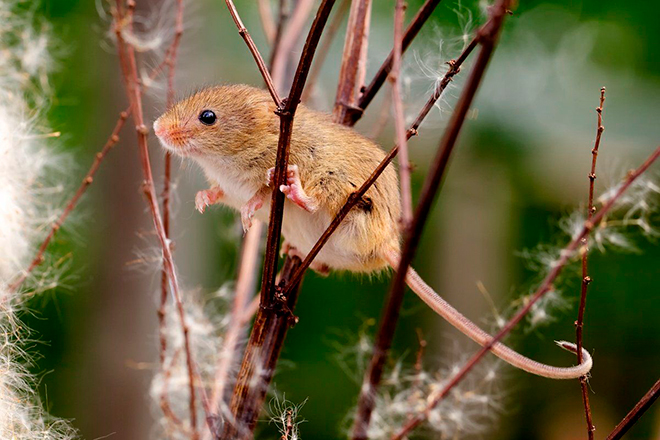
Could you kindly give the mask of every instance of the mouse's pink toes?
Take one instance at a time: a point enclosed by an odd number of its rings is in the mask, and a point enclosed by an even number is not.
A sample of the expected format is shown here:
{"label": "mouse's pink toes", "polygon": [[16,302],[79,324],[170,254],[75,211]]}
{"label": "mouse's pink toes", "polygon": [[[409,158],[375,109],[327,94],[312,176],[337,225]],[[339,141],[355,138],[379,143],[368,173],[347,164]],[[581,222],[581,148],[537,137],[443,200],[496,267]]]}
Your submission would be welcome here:
{"label": "mouse's pink toes", "polygon": [[200,213],[204,213],[206,207],[219,202],[223,198],[224,194],[222,190],[218,188],[213,188],[205,190],[198,191],[195,197],[195,204],[196,208]]}
{"label": "mouse's pink toes", "polygon": [[245,205],[241,207],[240,211],[241,217],[241,221],[244,233],[248,233],[246,232],[251,228],[252,224],[252,219],[254,216],[254,211],[249,209],[250,208],[246,205]]}
{"label": "mouse's pink toes", "polygon": [[247,232],[250,228],[252,224],[252,219],[256,211],[260,209],[263,205],[264,201],[264,191],[259,191],[244,205],[240,208],[241,218],[242,224],[244,232]]}
{"label": "mouse's pink toes", "polygon": [[[299,180],[299,173],[297,165],[289,165],[287,171],[287,184],[292,184]],[[268,169],[266,179],[266,186],[272,186],[274,183],[274,177],[275,167]]]}

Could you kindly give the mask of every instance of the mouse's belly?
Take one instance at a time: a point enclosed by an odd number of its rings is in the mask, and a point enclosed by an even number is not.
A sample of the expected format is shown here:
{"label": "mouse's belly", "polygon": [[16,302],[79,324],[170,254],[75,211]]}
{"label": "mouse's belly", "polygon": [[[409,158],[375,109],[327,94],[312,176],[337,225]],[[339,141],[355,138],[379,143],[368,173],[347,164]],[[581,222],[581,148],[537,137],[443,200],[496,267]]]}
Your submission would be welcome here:
{"label": "mouse's belly", "polygon": [[[381,258],[382,250],[375,240],[376,234],[356,222],[351,222],[350,214],[335,231],[316,257],[314,262],[326,265],[333,270],[347,270],[357,272],[370,272],[382,269],[387,266],[386,261]],[[306,211],[287,200],[285,206],[282,231],[285,240],[302,254],[307,255],[330,224],[332,217],[322,210],[312,213]],[[267,221],[270,210],[270,203],[259,211],[266,216],[259,216],[263,221]],[[374,247],[359,246],[364,241],[366,237],[369,242],[374,242]]]}

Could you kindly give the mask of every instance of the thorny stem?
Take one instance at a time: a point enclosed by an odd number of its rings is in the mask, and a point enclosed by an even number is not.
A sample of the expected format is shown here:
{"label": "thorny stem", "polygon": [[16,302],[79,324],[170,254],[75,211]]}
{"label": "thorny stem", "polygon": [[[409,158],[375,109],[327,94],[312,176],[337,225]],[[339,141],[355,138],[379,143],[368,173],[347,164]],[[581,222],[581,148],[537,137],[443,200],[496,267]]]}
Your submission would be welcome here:
{"label": "thorny stem", "polygon": [[401,218],[402,230],[406,230],[410,225],[412,218],[412,209],[411,170],[409,159],[405,123],[405,118],[401,93],[401,83],[400,79],[402,51],[402,36],[405,13],[405,6],[403,0],[397,0],[395,8],[394,31],[394,43],[392,69],[389,78],[392,85],[392,99],[396,136],[397,143],[399,147],[399,163],[401,202]]}
{"label": "thorny stem", "polygon": [[403,298],[406,274],[414,256],[421,238],[422,231],[446,170],[448,162],[470,107],[495,48],[497,40],[510,0],[500,0],[491,9],[489,22],[477,31],[481,48],[477,59],[440,144],[436,157],[425,181],[418,205],[410,228],[404,230],[404,241],[399,265],[392,283],[375,342],[373,355],[365,376],[358,402],[352,437],[355,440],[367,440],[367,433],[371,417],[375,404],[375,398],[387,356],[396,327]]}
{"label": "thorny stem", "polygon": [[[232,439],[239,435],[249,437],[255,426],[256,420],[273,373],[288,327],[296,322],[291,315],[297,299],[297,290],[284,297],[276,286],[276,275],[284,202],[284,194],[277,189],[285,182],[288,159],[288,152],[293,126],[293,119],[299,103],[317,45],[334,4],[336,0],[322,0],[306,40],[289,95],[283,107],[278,107],[277,111],[280,118],[280,132],[274,176],[274,187],[272,199],[262,283],[260,308],[252,330],[230,406],[234,417],[233,423],[226,423],[221,438]],[[300,262],[299,258],[286,258],[281,279],[287,280]]]}
{"label": "thorny stem", "polygon": [[[393,436],[391,440],[401,440],[427,418],[430,412],[449,392],[455,386],[467,375],[486,354],[492,346],[498,342],[512,330],[525,316],[531,309],[547,292],[551,291],[554,282],[570,259],[580,247],[584,237],[588,236],[595,227],[599,225],[606,215],[615,205],[618,200],[632,184],[638,178],[660,157],[660,146],[658,146],[639,168],[629,172],[624,180],[615,193],[590,220],[585,221],[581,231],[560,253],[558,260],[554,263],[553,267],[524,307],[485,345],[476,353],[442,389],[429,397],[427,406],[418,416],[411,420]],[[633,424],[656,398],[660,392],[660,384],[656,384],[640,403],[640,406],[632,417],[637,417],[634,421],[629,421],[625,424]],[[564,349],[574,350],[569,347],[561,345]],[[651,398],[650,404],[644,399]]]}
{"label": "thorny stem", "polygon": [[328,26],[316,55],[306,86],[303,92],[302,99],[303,102],[307,102],[311,97],[320,74],[335,37],[349,8],[350,0],[342,0],[335,13],[332,20]]}
{"label": "thorny stem", "polygon": [[606,440],[617,440],[623,437],[623,436],[642,416],[653,404],[660,396],[660,379],[657,380],[653,386],[640,400],[607,437]]}
{"label": "thorny stem", "polygon": [[[395,145],[359,189],[349,196],[346,202],[335,216],[330,224],[307,255],[301,266],[296,272],[289,283],[285,287],[283,292],[286,296],[302,278],[306,269],[310,266],[314,259],[351,210],[361,199],[367,191],[384,171],[398,153],[398,145]],[[407,140],[418,134],[418,130],[425,118],[443,93],[455,75],[459,73],[461,67],[475,48],[477,43],[476,35],[456,60],[448,61],[449,68],[442,80],[438,82],[434,91],[427,101],[415,120],[411,125],[406,134]]]}
{"label": "thorny stem", "polygon": [[345,41],[333,114],[334,121],[341,124],[345,124],[354,108],[357,96],[358,88],[362,85],[365,68],[367,52],[369,27],[372,0],[352,0]]}
{"label": "thorny stem", "polygon": [[[583,331],[584,316],[586,305],[586,299],[588,291],[588,287],[592,280],[588,273],[588,244],[589,236],[585,236],[582,241],[582,249],[581,268],[582,274],[581,293],[577,319],[575,323],[576,329],[576,339],[578,363],[582,363]],[[590,174],[588,175],[589,181],[589,188],[587,214],[587,219],[591,220],[596,209],[593,202],[594,198],[594,191],[596,175],[596,164],[602,133],[604,130],[602,123],[602,114],[605,98],[605,86],[600,89],[600,103],[596,110],[597,114],[597,132],[595,142],[592,151],[592,161]],[[589,440],[593,440],[595,428],[593,424],[588,392],[587,376],[582,376],[580,380],[581,389]]]}
{"label": "thorny stem", "polygon": [[158,203],[149,156],[147,139],[148,131],[144,119],[135,52],[133,47],[124,40],[122,33],[121,26],[132,26],[132,18],[135,5],[134,0],[129,0],[125,18],[122,14],[122,0],[117,0],[115,15],[115,31],[122,74],[136,127],[137,137],[141,163],[144,176],[143,189],[150,209],[155,230],[158,237],[163,255],[163,264],[170,282],[170,288],[173,294],[183,332],[185,353],[188,372],[190,405],[190,421],[193,440],[198,438],[195,391],[195,374],[189,335],[189,330],[185,318],[185,313],[179,289],[176,270],[169,240],[166,235]]}
{"label": "thorny stem", "polygon": [[[350,113],[350,117],[346,124],[352,126],[360,119],[368,105],[369,105],[387,78],[392,68],[395,49],[392,50],[358,100],[356,108]],[[407,28],[402,40],[402,53],[405,52],[441,0],[427,0],[417,13]]]}
{"label": "thorny stem", "polygon": [[277,91],[274,83],[264,61],[247,29],[245,27],[232,0],[224,0],[237,27],[239,35],[242,37],[253,57],[271,95],[277,107],[282,107],[282,102]]}

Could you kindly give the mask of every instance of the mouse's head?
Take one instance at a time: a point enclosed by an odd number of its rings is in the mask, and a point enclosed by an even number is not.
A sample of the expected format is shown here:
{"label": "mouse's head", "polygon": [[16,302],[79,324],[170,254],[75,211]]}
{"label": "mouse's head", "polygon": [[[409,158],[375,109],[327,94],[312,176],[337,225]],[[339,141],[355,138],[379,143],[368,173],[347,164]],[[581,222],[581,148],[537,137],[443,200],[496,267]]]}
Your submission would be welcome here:
{"label": "mouse's head", "polygon": [[244,146],[247,142],[263,124],[263,119],[273,114],[268,109],[270,100],[267,94],[261,90],[243,85],[231,85],[204,89],[178,102],[157,119],[153,125],[154,131],[164,148],[180,156],[203,156],[211,154],[230,154]]}

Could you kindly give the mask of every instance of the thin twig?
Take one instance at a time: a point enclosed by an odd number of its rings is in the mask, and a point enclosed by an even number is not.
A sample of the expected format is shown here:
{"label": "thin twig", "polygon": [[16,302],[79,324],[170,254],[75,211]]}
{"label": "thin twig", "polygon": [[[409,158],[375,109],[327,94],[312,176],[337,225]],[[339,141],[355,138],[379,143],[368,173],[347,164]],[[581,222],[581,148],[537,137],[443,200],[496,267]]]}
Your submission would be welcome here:
{"label": "thin twig", "polygon": [[623,437],[623,436],[642,416],[653,404],[660,396],[660,378],[653,386],[615,428],[607,437],[606,440],[617,440]]}
{"label": "thin twig", "polygon": [[375,402],[375,398],[398,319],[403,297],[407,272],[421,238],[421,234],[448,164],[451,155],[471,104],[483,77],[489,61],[495,49],[496,43],[510,0],[500,0],[491,9],[489,22],[478,31],[479,42],[481,46],[477,59],[440,144],[438,152],[427,177],[410,228],[404,230],[404,242],[399,265],[392,283],[377,335],[372,358],[362,384],[353,430],[353,440],[363,440],[367,438],[367,432]]}
{"label": "thin twig", "polygon": [[399,147],[399,165],[400,181],[401,203],[401,220],[402,230],[406,230],[410,225],[413,210],[412,205],[411,174],[411,168],[409,160],[408,148],[405,124],[405,119],[401,89],[401,83],[400,79],[402,59],[402,37],[405,14],[404,0],[397,0],[395,8],[394,31],[394,43],[392,69],[389,77],[392,87],[392,103],[393,107],[396,136],[396,140]]}
{"label": "thin twig", "polygon": [[[584,317],[588,287],[592,280],[588,273],[588,256],[589,236],[585,236],[582,241],[582,249],[581,268],[582,274],[581,293],[577,319],[575,323],[576,331],[576,340],[578,364],[582,363],[583,331]],[[602,133],[604,130],[602,123],[602,114],[605,98],[605,86],[600,89],[600,103],[596,110],[597,114],[597,132],[592,154],[591,172],[588,176],[589,180],[589,188],[587,214],[587,219],[591,220],[596,209],[594,206],[594,191],[596,175],[596,164]],[[593,424],[588,392],[587,376],[580,377],[581,390],[584,407],[588,433],[588,439],[593,440],[595,428]]]}
{"label": "thin twig", "polygon": [[282,102],[277,91],[270,74],[262,57],[249,33],[245,27],[232,0],[224,0],[237,27],[239,35],[243,38],[251,53],[271,95],[275,103],[278,108],[282,107]]}
{"label": "thin twig", "polygon": [[[394,56],[394,48],[390,53],[379,69],[377,73],[361,95],[357,103],[356,108],[351,111],[349,115],[348,125],[352,126],[360,119],[368,105],[369,105],[390,73]],[[407,28],[402,41],[402,53],[405,52],[441,0],[427,0],[417,13]]]}
{"label": "thin twig", "polygon": [[348,22],[336,96],[333,112],[334,121],[343,124],[350,119],[349,115],[355,107],[358,92],[363,80],[364,70],[366,62],[369,26],[372,0],[353,0],[350,11]]}
{"label": "thin twig", "polygon": [[[629,172],[625,179],[614,194],[590,220],[585,221],[579,234],[560,252],[560,256],[554,264],[552,269],[548,274],[523,308],[485,345],[474,355],[444,387],[433,395],[429,396],[427,407],[419,415],[409,422],[393,436],[391,440],[401,440],[410,432],[427,418],[430,412],[476,365],[486,354],[494,344],[498,342],[514,328],[546,293],[552,290],[553,284],[565,266],[581,245],[583,238],[589,235],[594,228],[600,223],[634,181],[642,175],[660,156],[660,147],[659,145],[638,169]],[[648,395],[654,401],[660,391],[657,384],[645,397],[637,412],[644,411],[652,401],[644,407]],[[564,348],[573,351],[569,346],[560,345]]]}
{"label": "thin twig", "polygon": [[[398,153],[398,145],[395,145],[358,190],[351,194],[338,213],[307,255],[301,266],[293,276],[290,283],[285,286],[283,293],[287,295],[302,278],[305,271],[311,264],[322,248],[327,242],[351,210],[361,199],[368,189],[372,186]],[[449,68],[442,80],[438,82],[434,91],[427,101],[415,120],[411,125],[406,134],[407,140],[418,134],[418,130],[424,120],[448,86],[455,75],[459,73],[462,65],[470,55],[476,46],[478,37],[475,37],[456,60],[448,61]]]}
{"label": "thin twig", "polygon": [[134,48],[124,40],[122,33],[121,26],[132,27],[132,20],[135,4],[134,0],[129,0],[125,17],[122,13],[122,0],[117,0],[115,14],[115,31],[122,74],[136,127],[137,136],[141,165],[144,176],[142,187],[147,199],[155,229],[163,255],[163,264],[167,274],[178,312],[184,339],[184,348],[188,371],[190,406],[190,421],[193,440],[198,438],[195,391],[195,373],[188,328],[185,318],[185,313],[180,293],[174,261],[169,241],[165,232],[158,203],[149,156],[147,139],[148,129],[145,125],[139,83],[138,72]]}

